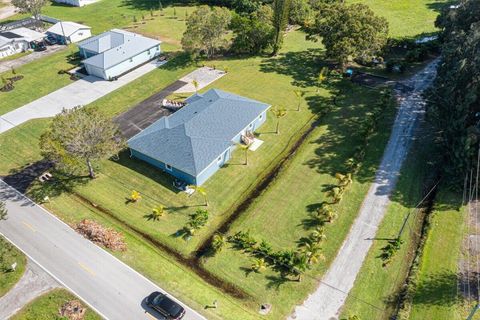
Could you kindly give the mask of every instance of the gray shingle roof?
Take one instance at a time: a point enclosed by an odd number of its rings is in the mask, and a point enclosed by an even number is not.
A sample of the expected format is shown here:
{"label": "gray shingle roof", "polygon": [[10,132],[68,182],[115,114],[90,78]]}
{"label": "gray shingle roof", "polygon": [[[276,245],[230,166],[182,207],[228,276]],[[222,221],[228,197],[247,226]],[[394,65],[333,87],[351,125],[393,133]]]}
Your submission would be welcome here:
{"label": "gray shingle roof", "polygon": [[131,58],[143,52],[160,44],[162,42],[133,33],[118,29],[114,29],[109,31],[82,41],[78,43],[79,48],[97,53],[99,53],[82,61],[83,63],[95,66],[103,69],[107,69]]}
{"label": "gray shingle roof", "polygon": [[212,89],[203,94],[196,94],[189,98],[186,106],[168,117],[162,118],[132,138],[128,142],[130,148],[157,160],[163,162],[191,175],[196,176],[205,169],[227,149],[232,145],[232,139],[251,123],[261,114],[268,109],[269,105],[250,99],[216,89]]}

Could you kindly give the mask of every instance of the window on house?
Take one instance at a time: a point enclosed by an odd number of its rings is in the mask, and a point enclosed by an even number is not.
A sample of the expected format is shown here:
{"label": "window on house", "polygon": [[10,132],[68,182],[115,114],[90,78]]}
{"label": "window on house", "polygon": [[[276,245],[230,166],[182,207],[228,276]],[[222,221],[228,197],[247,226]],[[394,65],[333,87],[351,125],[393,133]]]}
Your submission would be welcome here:
{"label": "window on house", "polygon": [[259,119],[262,119],[263,117],[262,113],[259,117]]}
{"label": "window on house", "polygon": [[150,55],[150,48],[147,52],[148,55]]}
{"label": "window on house", "polygon": [[253,123],[251,123],[250,125],[249,123],[249,128],[252,128],[253,127]]}
{"label": "window on house", "polygon": [[130,58],[130,62],[133,62],[133,58]]}
{"label": "window on house", "polygon": [[172,166],[168,164],[165,165],[165,166],[167,170],[172,171]]}
{"label": "window on house", "polygon": [[219,156],[217,159],[217,163],[220,163],[222,160],[222,156]]}

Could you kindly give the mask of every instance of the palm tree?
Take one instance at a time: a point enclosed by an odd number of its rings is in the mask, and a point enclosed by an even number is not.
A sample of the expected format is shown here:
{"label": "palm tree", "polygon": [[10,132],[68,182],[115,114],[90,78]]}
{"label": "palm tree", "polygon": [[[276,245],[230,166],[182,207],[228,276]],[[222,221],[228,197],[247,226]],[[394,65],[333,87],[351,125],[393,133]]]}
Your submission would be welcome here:
{"label": "palm tree", "polygon": [[192,83],[195,88],[195,93],[198,93],[199,84],[197,80],[195,78],[194,80],[193,78]]}
{"label": "palm tree", "polygon": [[140,193],[138,191],[134,190],[132,190],[131,194],[130,199],[132,202],[136,202],[140,200],[142,198]]}
{"label": "palm tree", "polygon": [[323,227],[318,227],[310,234],[309,239],[314,243],[319,243],[324,240],[326,239],[325,231]]}
{"label": "palm tree", "polygon": [[326,67],[322,67],[322,69],[320,71],[319,75],[317,79],[317,91],[318,93],[319,89],[323,83],[327,78],[328,68]]}
{"label": "palm tree", "polygon": [[263,258],[259,258],[254,260],[251,266],[251,268],[254,272],[259,273],[266,269],[266,264],[264,259]]}
{"label": "palm tree", "polygon": [[352,181],[352,177],[351,173],[349,173],[345,175],[338,173],[337,174],[336,172],[335,177],[338,181],[339,185],[345,187],[351,184],[353,180]]}
{"label": "palm tree", "polygon": [[276,130],[276,134],[278,134],[280,133],[279,129],[280,119],[285,116],[287,112],[285,108],[272,108],[271,110],[277,119]]}
{"label": "palm tree", "polygon": [[323,254],[321,253],[322,249],[318,243],[312,243],[306,242],[302,248],[302,252],[306,255],[307,259],[307,263],[310,265],[316,263],[320,260],[323,260],[324,258]]}
{"label": "palm tree", "polygon": [[343,187],[335,187],[331,189],[327,194],[328,197],[332,198],[332,203],[334,204],[339,203],[342,199],[344,190]]}
{"label": "palm tree", "polygon": [[248,165],[248,152],[251,145],[252,144],[237,143],[237,145],[240,149],[244,150],[245,158],[245,160],[244,165]]}
{"label": "palm tree", "polygon": [[323,221],[332,222],[337,216],[336,212],[327,204],[323,204],[317,211],[317,216],[322,218]]}
{"label": "palm tree", "polygon": [[158,205],[158,206],[152,209],[152,215],[151,213],[152,218],[154,221],[159,220],[159,218],[163,216],[165,212],[165,207],[162,205]]}
{"label": "palm tree", "polygon": [[209,204],[208,202],[207,193],[205,188],[200,186],[192,185],[187,186],[189,187],[187,188],[192,189],[196,192],[197,192],[204,197],[205,202],[205,206],[209,207],[208,206]]}
{"label": "palm tree", "polygon": [[305,96],[306,92],[302,90],[295,90],[293,91],[297,98],[298,98],[298,102],[297,109],[296,111],[300,111],[301,101],[302,103],[302,98]]}
{"label": "palm tree", "polygon": [[291,274],[299,276],[298,277],[296,281],[301,282],[303,273],[305,272],[309,265],[308,262],[308,257],[307,255],[303,253],[303,254],[296,253],[295,255],[295,259],[294,259],[291,271]]}
{"label": "palm tree", "polygon": [[211,246],[214,252],[219,252],[224,246],[226,242],[225,239],[226,238],[222,235],[217,233],[213,236]]}

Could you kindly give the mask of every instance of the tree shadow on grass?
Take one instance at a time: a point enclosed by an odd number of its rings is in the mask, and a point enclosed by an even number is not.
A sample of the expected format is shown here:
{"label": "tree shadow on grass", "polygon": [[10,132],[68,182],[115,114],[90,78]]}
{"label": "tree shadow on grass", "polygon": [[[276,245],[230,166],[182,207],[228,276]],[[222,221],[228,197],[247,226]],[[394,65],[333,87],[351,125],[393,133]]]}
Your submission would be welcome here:
{"label": "tree shadow on grass", "polygon": [[444,0],[434,0],[434,2],[431,2],[426,4],[427,8],[435,12],[439,13],[443,12],[443,10],[447,8],[451,5],[457,4],[459,2],[455,0],[450,0],[445,2]]}
{"label": "tree shadow on grass", "polygon": [[[467,282],[476,283],[476,279],[477,275],[473,275],[468,279],[458,274],[453,273],[449,271],[441,271],[429,275],[424,279],[420,279],[415,289],[412,302],[414,306],[436,306],[451,307],[460,302],[458,301],[469,297],[464,297],[457,295],[457,286]],[[393,307],[397,306],[399,299],[399,294],[393,294],[385,298],[385,303]],[[471,300],[476,299],[477,291],[472,289],[472,295]]]}
{"label": "tree shadow on grass", "polygon": [[267,289],[271,289],[280,290],[281,286],[289,282],[294,281],[285,277],[279,276],[269,275],[265,277],[268,281],[267,286],[266,284]]}
{"label": "tree shadow on grass", "polygon": [[260,71],[267,73],[271,73],[274,72],[279,74],[291,76],[293,80],[292,84],[298,87],[305,88],[315,86],[320,70],[323,65],[323,56],[324,58],[323,50],[317,49],[311,49],[306,51],[282,53],[276,57],[273,57],[263,60],[260,66]]}

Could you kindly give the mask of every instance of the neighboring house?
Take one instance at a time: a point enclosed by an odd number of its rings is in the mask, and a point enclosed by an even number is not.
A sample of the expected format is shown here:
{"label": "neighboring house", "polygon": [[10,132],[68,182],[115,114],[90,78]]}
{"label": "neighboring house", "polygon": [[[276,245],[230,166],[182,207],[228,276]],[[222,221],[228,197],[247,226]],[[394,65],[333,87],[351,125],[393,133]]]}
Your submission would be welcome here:
{"label": "neighboring house", "polygon": [[45,36],[44,34],[24,27],[18,28],[3,32],[0,32],[0,58],[1,58],[25,51],[31,48],[34,43],[42,41]]}
{"label": "neighboring house", "polygon": [[104,79],[109,80],[119,76],[151,60],[160,55],[160,41],[137,34],[118,29],[114,29],[109,31],[82,41],[78,44],[81,56],[85,59],[82,62],[86,69],[87,73]]}
{"label": "neighboring house", "polygon": [[186,100],[187,105],[170,116],[162,118],[151,125],[128,141],[131,156],[142,160],[192,185],[201,185],[231,158],[231,153],[244,134],[253,132],[265,122],[269,105],[247,98],[215,89],[212,89],[203,94],[195,94]]}
{"label": "neighboring house", "polygon": [[62,44],[75,43],[88,38],[91,37],[91,27],[73,22],[66,21],[62,21],[55,24],[46,31],[47,35],[50,37],[55,38],[58,42]]}
{"label": "neighboring house", "polygon": [[80,7],[97,2],[99,0],[53,0],[54,2],[68,4],[68,5]]}

